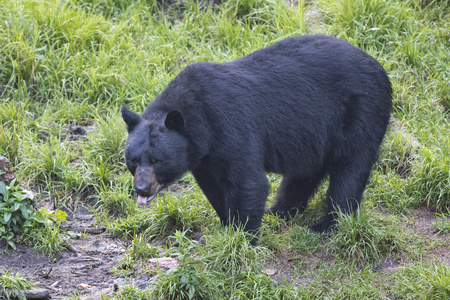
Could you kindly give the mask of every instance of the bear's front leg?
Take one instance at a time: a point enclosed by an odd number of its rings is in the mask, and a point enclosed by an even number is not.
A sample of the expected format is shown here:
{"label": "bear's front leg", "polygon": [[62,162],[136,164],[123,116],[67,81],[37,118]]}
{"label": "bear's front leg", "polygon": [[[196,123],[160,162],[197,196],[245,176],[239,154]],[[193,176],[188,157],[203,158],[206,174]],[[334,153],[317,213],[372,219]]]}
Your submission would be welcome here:
{"label": "bear's front leg", "polygon": [[260,228],[269,189],[269,184],[264,171],[258,172],[251,171],[251,168],[242,168],[242,165],[233,167],[229,166],[222,168],[208,161],[206,161],[192,172],[198,184],[213,207],[218,215],[223,225],[230,225],[239,226],[252,235],[251,242],[254,246],[257,241],[257,235]]}
{"label": "bear's front leg", "polygon": [[224,189],[225,193],[224,200],[228,207],[227,216],[227,224],[232,224],[240,227],[250,234],[251,243],[256,246],[259,230],[261,226],[265,205],[267,199],[269,188],[269,184],[266,176],[264,172],[261,174],[249,174],[246,176],[239,176],[239,180],[232,181],[228,187]]}

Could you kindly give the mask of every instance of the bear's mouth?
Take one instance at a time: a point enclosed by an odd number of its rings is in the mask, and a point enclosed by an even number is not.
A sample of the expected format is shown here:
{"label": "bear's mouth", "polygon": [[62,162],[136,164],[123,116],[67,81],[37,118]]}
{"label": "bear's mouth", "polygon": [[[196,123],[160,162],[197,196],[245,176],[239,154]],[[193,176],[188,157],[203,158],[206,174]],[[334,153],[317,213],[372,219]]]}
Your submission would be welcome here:
{"label": "bear's mouth", "polygon": [[137,202],[138,205],[142,205],[141,206],[146,204],[148,200],[149,201],[153,199],[154,197],[155,199],[156,194],[154,195],[149,197],[145,197],[140,195],[138,195]]}
{"label": "bear's mouth", "polygon": [[137,204],[141,206],[145,205],[148,201],[153,200],[159,192],[159,191],[163,189],[164,186],[162,185],[153,185],[149,196],[143,196],[138,194],[137,200]]}

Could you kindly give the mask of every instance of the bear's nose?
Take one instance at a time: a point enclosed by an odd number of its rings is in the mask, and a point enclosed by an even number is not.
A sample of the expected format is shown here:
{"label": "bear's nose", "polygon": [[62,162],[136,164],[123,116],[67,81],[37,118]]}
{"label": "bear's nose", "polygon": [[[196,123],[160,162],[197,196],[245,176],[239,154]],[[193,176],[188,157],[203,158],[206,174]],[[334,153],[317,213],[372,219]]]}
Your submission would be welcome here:
{"label": "bear's nose", "polygon": [[136,189],[137,194],[141,195],[139,196],[148,197],[149,195],[150,188],[149,186],[139,185],[140,186],[135,186],[135,191]]}

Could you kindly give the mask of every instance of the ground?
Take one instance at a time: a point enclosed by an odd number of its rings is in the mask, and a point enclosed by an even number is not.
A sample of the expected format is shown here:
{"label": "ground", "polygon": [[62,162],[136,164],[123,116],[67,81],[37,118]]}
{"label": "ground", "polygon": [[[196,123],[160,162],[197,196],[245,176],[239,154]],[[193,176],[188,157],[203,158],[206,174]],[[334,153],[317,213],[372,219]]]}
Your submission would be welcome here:
{"label": "ground", "polygon": [[[17,245],[17,251],[9,250],[0,255],[0,267],[7,268],[14,274],[19,272],[36,284],[36,288],[45,288],[49,290],[52,299],[59,299],[79,293],[83,299],[96,299],[103,295],[111,295],[114,291],[125,285],[132,284],[138,288],[145,289],[156,275],[152,275],[153,264],[133,266],[134,271],[123,276],[117,275],[121,271],[114,271],[127,267],[123,262],[129,242],[115,238],[100,228],[94,227],[95,217],[87,208],[80,208],[73,214],[69,214],[66,222],[62,225],[72,237],[70,241],[70,247],[55,258],[48,257],[33,252],[32,247]],[[295,281],[296,286],[310,284],[313,277],[309,274],[318,263],[326,264],[331,263],[332,259],[326,251],[321,250],[311,255],[293,255],[287,251],[283,251],[277,255],[277,263],[268,263],[262,271],[278,283]],[[438,246],[431,252],[424,255],[430,260],[434,259],[450,265],[450,251],[448,247],[449,237],[436,234],[433,225],[436,221],[437,215],[427,208],[420,208],[413,212],[414,220],[405,220],[404,224],[429,242],[434,240],[443,246]],[[374,272],[388,275],[394,273],[403,264],[408,263],[408,258],[399,256],[388,258],[373,267]],[[298,260],[302,261],[303,274],[295,274],[296,264]],[[81,234],[84,229],[93,233]],[[194,239],[201,240],[201,235],[197,235]],[[162,244],[160,240],[154,243]]]}

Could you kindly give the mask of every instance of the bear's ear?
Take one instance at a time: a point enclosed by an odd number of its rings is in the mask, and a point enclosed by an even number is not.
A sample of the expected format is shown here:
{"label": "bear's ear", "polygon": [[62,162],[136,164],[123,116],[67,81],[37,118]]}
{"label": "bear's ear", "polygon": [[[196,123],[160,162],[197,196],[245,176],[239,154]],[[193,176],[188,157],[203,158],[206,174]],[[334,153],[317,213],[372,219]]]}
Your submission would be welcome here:
{"label": "bear's ear", "polygon": [[127,125],[128,132],[132,131],[141,121],[141,119],[139,115],[129,110],[124,106],[123,108],[122,106],[122,116],[124,120]]}
{"label": "bear's ear", "polygon": [[180,133],[184,133],[185,126],[185,122],[184,118],[182,114],[179,110],[171,110],[167,115],[165,121],[165,125],[168,129],[173,130],[174,130]]}

